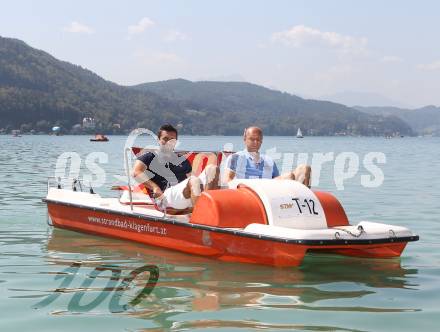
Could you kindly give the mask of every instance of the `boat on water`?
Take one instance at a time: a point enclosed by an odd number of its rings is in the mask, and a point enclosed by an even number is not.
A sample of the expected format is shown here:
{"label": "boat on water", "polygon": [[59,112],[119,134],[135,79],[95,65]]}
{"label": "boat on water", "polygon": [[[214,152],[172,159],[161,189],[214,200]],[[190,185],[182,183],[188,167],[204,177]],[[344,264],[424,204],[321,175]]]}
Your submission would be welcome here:
{"label": "boat on water", "polygon": [[[330,193],[317,190],[312,190],[298,182],[290,180],[247,179],[232,181],[227,188],[206,191],[202,193],[191,213],[176,215],[158,207],[154,200],[138,186],[132,187],[129,179],[127,186],[123,186],[120,197],[108,198],[90,191],[82,191],[82,185],[75,179],[71,189],[64,189],[59,183],[53,188],[48,181],[48,194],[43,200],[47,205],[49,218],[53,226],[91,234],[122,239],[231,262],[252,263],[283,267],[300,265],[307,252],[323,252],[362,257],[387,258],[400,256],[408,242],[416,241],[420,238],[406,227],[366,221],[351,224],[340,202]],[[219,152],[204,153],[189,153],[187,157],[196,172],[201,172],[208,162],[220,164],[223,154]]]}
{"label": "boat on water", "polygon": [[55,126],[53,127],[52,128],[52,134],[56,136],[61,136],[61,127],[59,126]]}
{"label": "boat on water", "polygon": [[104,135],[100,134],[96,134],[94,138],[90,139],[90,141],[95,142],[105,142],[109,141],[108,137],[107,137]]}
{"label": "boat on water", "polygon": [[296,137],[299,138],[303,138],[304,137],[300,128],[299,127],[297,133]]}
{"label": "boat on water", "polygon": [[21,137],[21,134],[20,130],[12,130],[12,131],[11,133],[13,137]]}

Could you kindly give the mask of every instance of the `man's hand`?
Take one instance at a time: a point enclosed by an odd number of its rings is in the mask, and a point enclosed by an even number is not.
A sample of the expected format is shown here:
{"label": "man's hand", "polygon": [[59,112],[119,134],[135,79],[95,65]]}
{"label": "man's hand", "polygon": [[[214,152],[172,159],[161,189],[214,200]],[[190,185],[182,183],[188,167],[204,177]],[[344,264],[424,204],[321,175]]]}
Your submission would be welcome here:
{"label": "man's hand", "polygon": [[226,169],[225,173],[223,178],[225,183],[227,184],[228,183],[234,179],[236,174],[235,172],[229,169]]}
{"label": "man's hand", "polygon": [[161,189],[159,188],[154,188],[152,194],[153,198],[158,199],[156,198],[161,198],[163,195],[163,193]]}

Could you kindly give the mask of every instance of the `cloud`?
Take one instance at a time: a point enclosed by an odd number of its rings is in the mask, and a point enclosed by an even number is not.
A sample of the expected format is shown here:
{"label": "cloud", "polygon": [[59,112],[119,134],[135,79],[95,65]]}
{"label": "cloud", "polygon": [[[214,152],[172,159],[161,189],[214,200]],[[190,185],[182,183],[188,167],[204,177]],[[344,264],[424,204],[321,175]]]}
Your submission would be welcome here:
{"label": "cloud", "polygon": [[327,32],[301,25],[297,25],[285,31],[277,32],[272,34],[272,40],[283,43],[288,46],[298,47],[297,48],[309,46],[328,47],[345,52],[361,53],[366,51],[367,39],[365,38],[358,38],[333,32]]}
{"label": "cloud", "polygon": [[93,34],[95,32],[93,29],[86,25],[75,21],[73,21],[68,26],[63,29],[66,31],[72,33]]}
{"label": "cloud", "polygon": [[146,17],[143,17],[138,23],[134,25],[130,25],[128,28],[128,31],[130,35],[133,35],[142,33],[149,28],[155,25],[155,24],[150,18]]}
{"label": "cloud", "polygon": [[440,70],[440,60],[427,64],[421,64],[417,65],[417,69],[427,71],[433,71]]}
{"label": "cloud", "polygon": [[167,32],[165,36],[165,41],[169,42],[184,41],[188,39],[188,36],[185,34],[177,30],[171,30]]}
{"label": "cloud", "polygon": [[395,56],[386,56],[382,57],[381,61],[383,62],[390,63],[396,63],[403,62],[403,59],[401,57]]}

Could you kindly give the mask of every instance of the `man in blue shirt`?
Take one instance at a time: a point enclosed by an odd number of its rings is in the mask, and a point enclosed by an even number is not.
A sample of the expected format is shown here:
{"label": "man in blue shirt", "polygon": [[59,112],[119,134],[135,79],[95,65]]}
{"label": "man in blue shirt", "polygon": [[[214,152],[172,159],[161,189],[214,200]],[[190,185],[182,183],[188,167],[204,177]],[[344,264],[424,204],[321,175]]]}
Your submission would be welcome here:
{"label": "man in blue shirt", "polygon": [[240,151],[229,156],[226,162],[225,182],[229,182],[235,178],[240,179],[268,178],[277,179],[286,179],[297,180],[310,188],[311,168],[307,165],[300,165],[293,171],[280,175],[277,167],[274,161],[268,156],[260,153],[259,150],[263,141],[263,134],[261,129],[257,127],[250,127],[245,129],[243,138],[246,148],[242,151]]}

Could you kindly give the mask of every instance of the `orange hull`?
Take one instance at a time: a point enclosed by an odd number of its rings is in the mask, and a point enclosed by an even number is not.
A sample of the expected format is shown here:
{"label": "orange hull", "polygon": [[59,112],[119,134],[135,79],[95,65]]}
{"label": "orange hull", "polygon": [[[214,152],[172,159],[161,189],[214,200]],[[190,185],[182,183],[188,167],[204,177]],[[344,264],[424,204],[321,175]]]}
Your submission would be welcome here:
{"label": "orange hull", "polygon": [[203,256],[207,256],[225,261],[260,264],[283,267],[300,265],[307,251],[323,251],[352,256],[385,258],[399,256],[410,239],[399,241],[390,239],[379,241],[366,241],[360,244],[350,244],[350,241],[320,241],[316,240],[306,241],[289,241],[262,236],[245,234],[239,231],[178,221],[167,218],[158,218],[90,208],[68,204],[60,204],[47,201],[48,211],[54,226],[102,236],[118,238]]}

